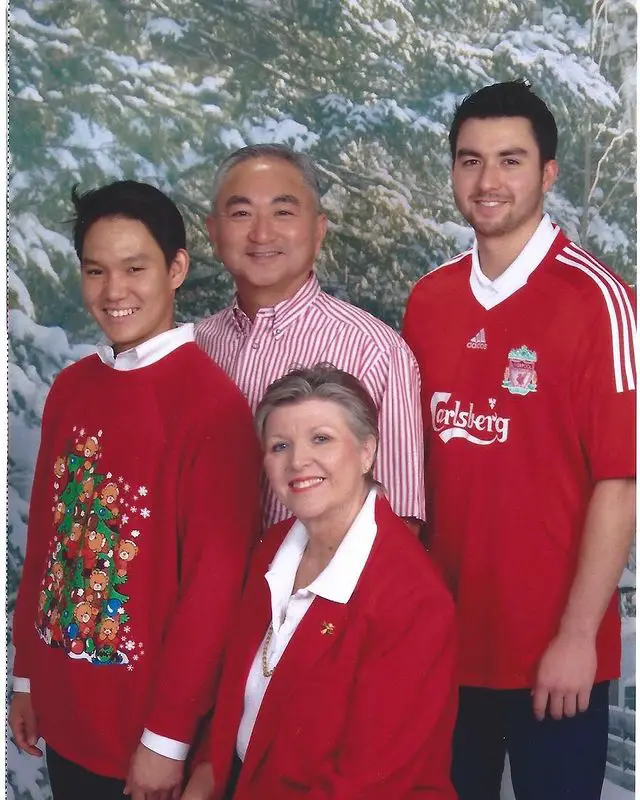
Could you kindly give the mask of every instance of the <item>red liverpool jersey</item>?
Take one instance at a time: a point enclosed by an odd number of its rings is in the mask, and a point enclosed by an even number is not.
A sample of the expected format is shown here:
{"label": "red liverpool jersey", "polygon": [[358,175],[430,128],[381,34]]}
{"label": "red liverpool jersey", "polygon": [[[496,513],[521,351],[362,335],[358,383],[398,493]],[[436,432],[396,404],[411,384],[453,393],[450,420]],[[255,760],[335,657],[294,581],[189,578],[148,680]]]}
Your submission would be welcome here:
{"label": "red liverpool jersey", "polygon": [[[458,603],[462,685],[507,689],[532,686],[540,657],[557,631],[576,569],[585,514],[595,481],[634,476],[635,373],[634,348],[635,326],[631,291],[621,280],[588,253],[551,228],[553,242],[537,255],[539,263],[517,289],[489,309],[479,302],[471,287],[472,253],[463,254],[420,280],[409,298],[403,334],[416,355],[421,371],[426,464],[426,491],[431,553],[440,565]],[[617,596],[613,597],[599,629],[597,681],[619,675],[620,644]]]}

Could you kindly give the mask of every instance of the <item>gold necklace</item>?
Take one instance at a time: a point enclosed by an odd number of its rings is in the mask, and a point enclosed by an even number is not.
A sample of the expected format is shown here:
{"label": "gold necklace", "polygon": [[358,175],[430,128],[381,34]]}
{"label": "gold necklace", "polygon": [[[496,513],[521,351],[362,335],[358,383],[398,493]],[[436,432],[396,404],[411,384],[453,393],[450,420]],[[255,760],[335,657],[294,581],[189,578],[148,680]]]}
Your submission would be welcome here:
{"label": "gold necklace", "polygon": [[266,678],[271,677],[275,669],[275,665],[272,669],[268,669],[268,650],[271,640],[273,632],[273,626],[271,622],[266,633],[262,649],[262,666],[263,676]]}

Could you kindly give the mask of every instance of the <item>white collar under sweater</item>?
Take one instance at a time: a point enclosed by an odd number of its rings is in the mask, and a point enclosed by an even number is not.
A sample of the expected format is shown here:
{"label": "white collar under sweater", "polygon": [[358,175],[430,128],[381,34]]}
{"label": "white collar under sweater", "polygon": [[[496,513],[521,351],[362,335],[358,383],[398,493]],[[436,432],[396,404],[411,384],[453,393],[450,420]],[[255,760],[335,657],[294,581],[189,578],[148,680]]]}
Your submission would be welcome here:
{"label": "white collar under sweater", "polygon": [[134,347],[115,355],[111,345],[103,343],[96,346],[96,350],[99,357],[104,364],[118,371],[129,371],[148,366],[160,360],[184,344],[194,341],[194,323],[188,323],[157,335],[146,341]]}
{"label": "white collar under sweater", "polygon": [[544,215],[536,230],[512,264],[495,280],[491,280],[482,272],[479,261],[477,239],[474,243],[472,251],[472,263],[470,277],[470,288],[477,301],[487,310],[491,309],[509,297],[526,284],[530,276],[543,260],[560,230],[552,224],[548,215]]}

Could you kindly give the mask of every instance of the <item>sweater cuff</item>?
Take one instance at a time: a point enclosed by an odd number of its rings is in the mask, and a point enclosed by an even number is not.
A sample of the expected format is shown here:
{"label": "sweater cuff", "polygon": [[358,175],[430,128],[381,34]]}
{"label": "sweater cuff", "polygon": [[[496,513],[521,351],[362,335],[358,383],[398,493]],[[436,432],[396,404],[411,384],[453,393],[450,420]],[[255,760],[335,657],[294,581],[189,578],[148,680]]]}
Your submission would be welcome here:
{"label": "sweater cuff", "polygon": [[13,676],[12,683],[12,691],[15,692],[30,693],[30,679],[26,678]]}
{"label": "sweater cuff", "polygon": [[177,761],[185,761],[189,750],[189,744],[178,741],[152,732],[145,728],[141,738],[141,743],[146,747],[154,752]]}

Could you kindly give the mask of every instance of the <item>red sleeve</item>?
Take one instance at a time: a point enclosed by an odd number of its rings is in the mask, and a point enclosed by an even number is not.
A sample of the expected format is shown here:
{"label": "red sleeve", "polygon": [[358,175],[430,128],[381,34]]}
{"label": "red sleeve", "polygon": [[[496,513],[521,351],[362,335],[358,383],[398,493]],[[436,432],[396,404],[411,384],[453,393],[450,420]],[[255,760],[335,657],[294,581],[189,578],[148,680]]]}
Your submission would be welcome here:
{"label": "red sleeve", "polygon": [[145,727],[152,732],[181,742],[192,742],[198,720],[213,704],[223,650],[233,612],[238,601],[250,550],[260,531],[260,454],[250,411],[243,398],[234,394],[215,410],[215,416],[195,433],[193,455],[178,485],[180,517],[180,592],[168,623],[151,691],[150,708]]}
{"label": "red sleeve", "polygon": [[455,796],[450,780],[451,742],[457,705],[457,689],[454,679],[456,654],[453,603],[443,592],[434,603],[424,601],[411,606],[403,623],[398,625],[398,615],[394,614],[376,626],[371,651],[363,654],[355,682],[348,723],[335,768],[317,776],[312,790],[304,796],[311,800],[383,800],[408,797],[412,786],[420,786],[420,797],[441,800],[454,800]]}
{"label": "red sleeve", "polygon": [[58,394],[56,381],[50,391],[44,407],[41,431],[41,439],[36,464],[30,499],[25,559],[13,618],[13,640],[15,651],[13,675],[17,677],[31,678],[32,662],[31,652],[36,641],[36,635],[34,629],[39,590],[52,536],[53,471],[54,459],[51,454],[50,435],[54,425],[54,408]]}
{"label": "red sleeve", "polygon": [[582,345],[575,364],[574,398],[577,410],[580,435],[593,480],[627,478],[635,476],[635,444],[636,370],[635,355],[636,327],[633,293],[615,278],[618,292],[612,291],[597,297],[597,306],[582,337]]}

